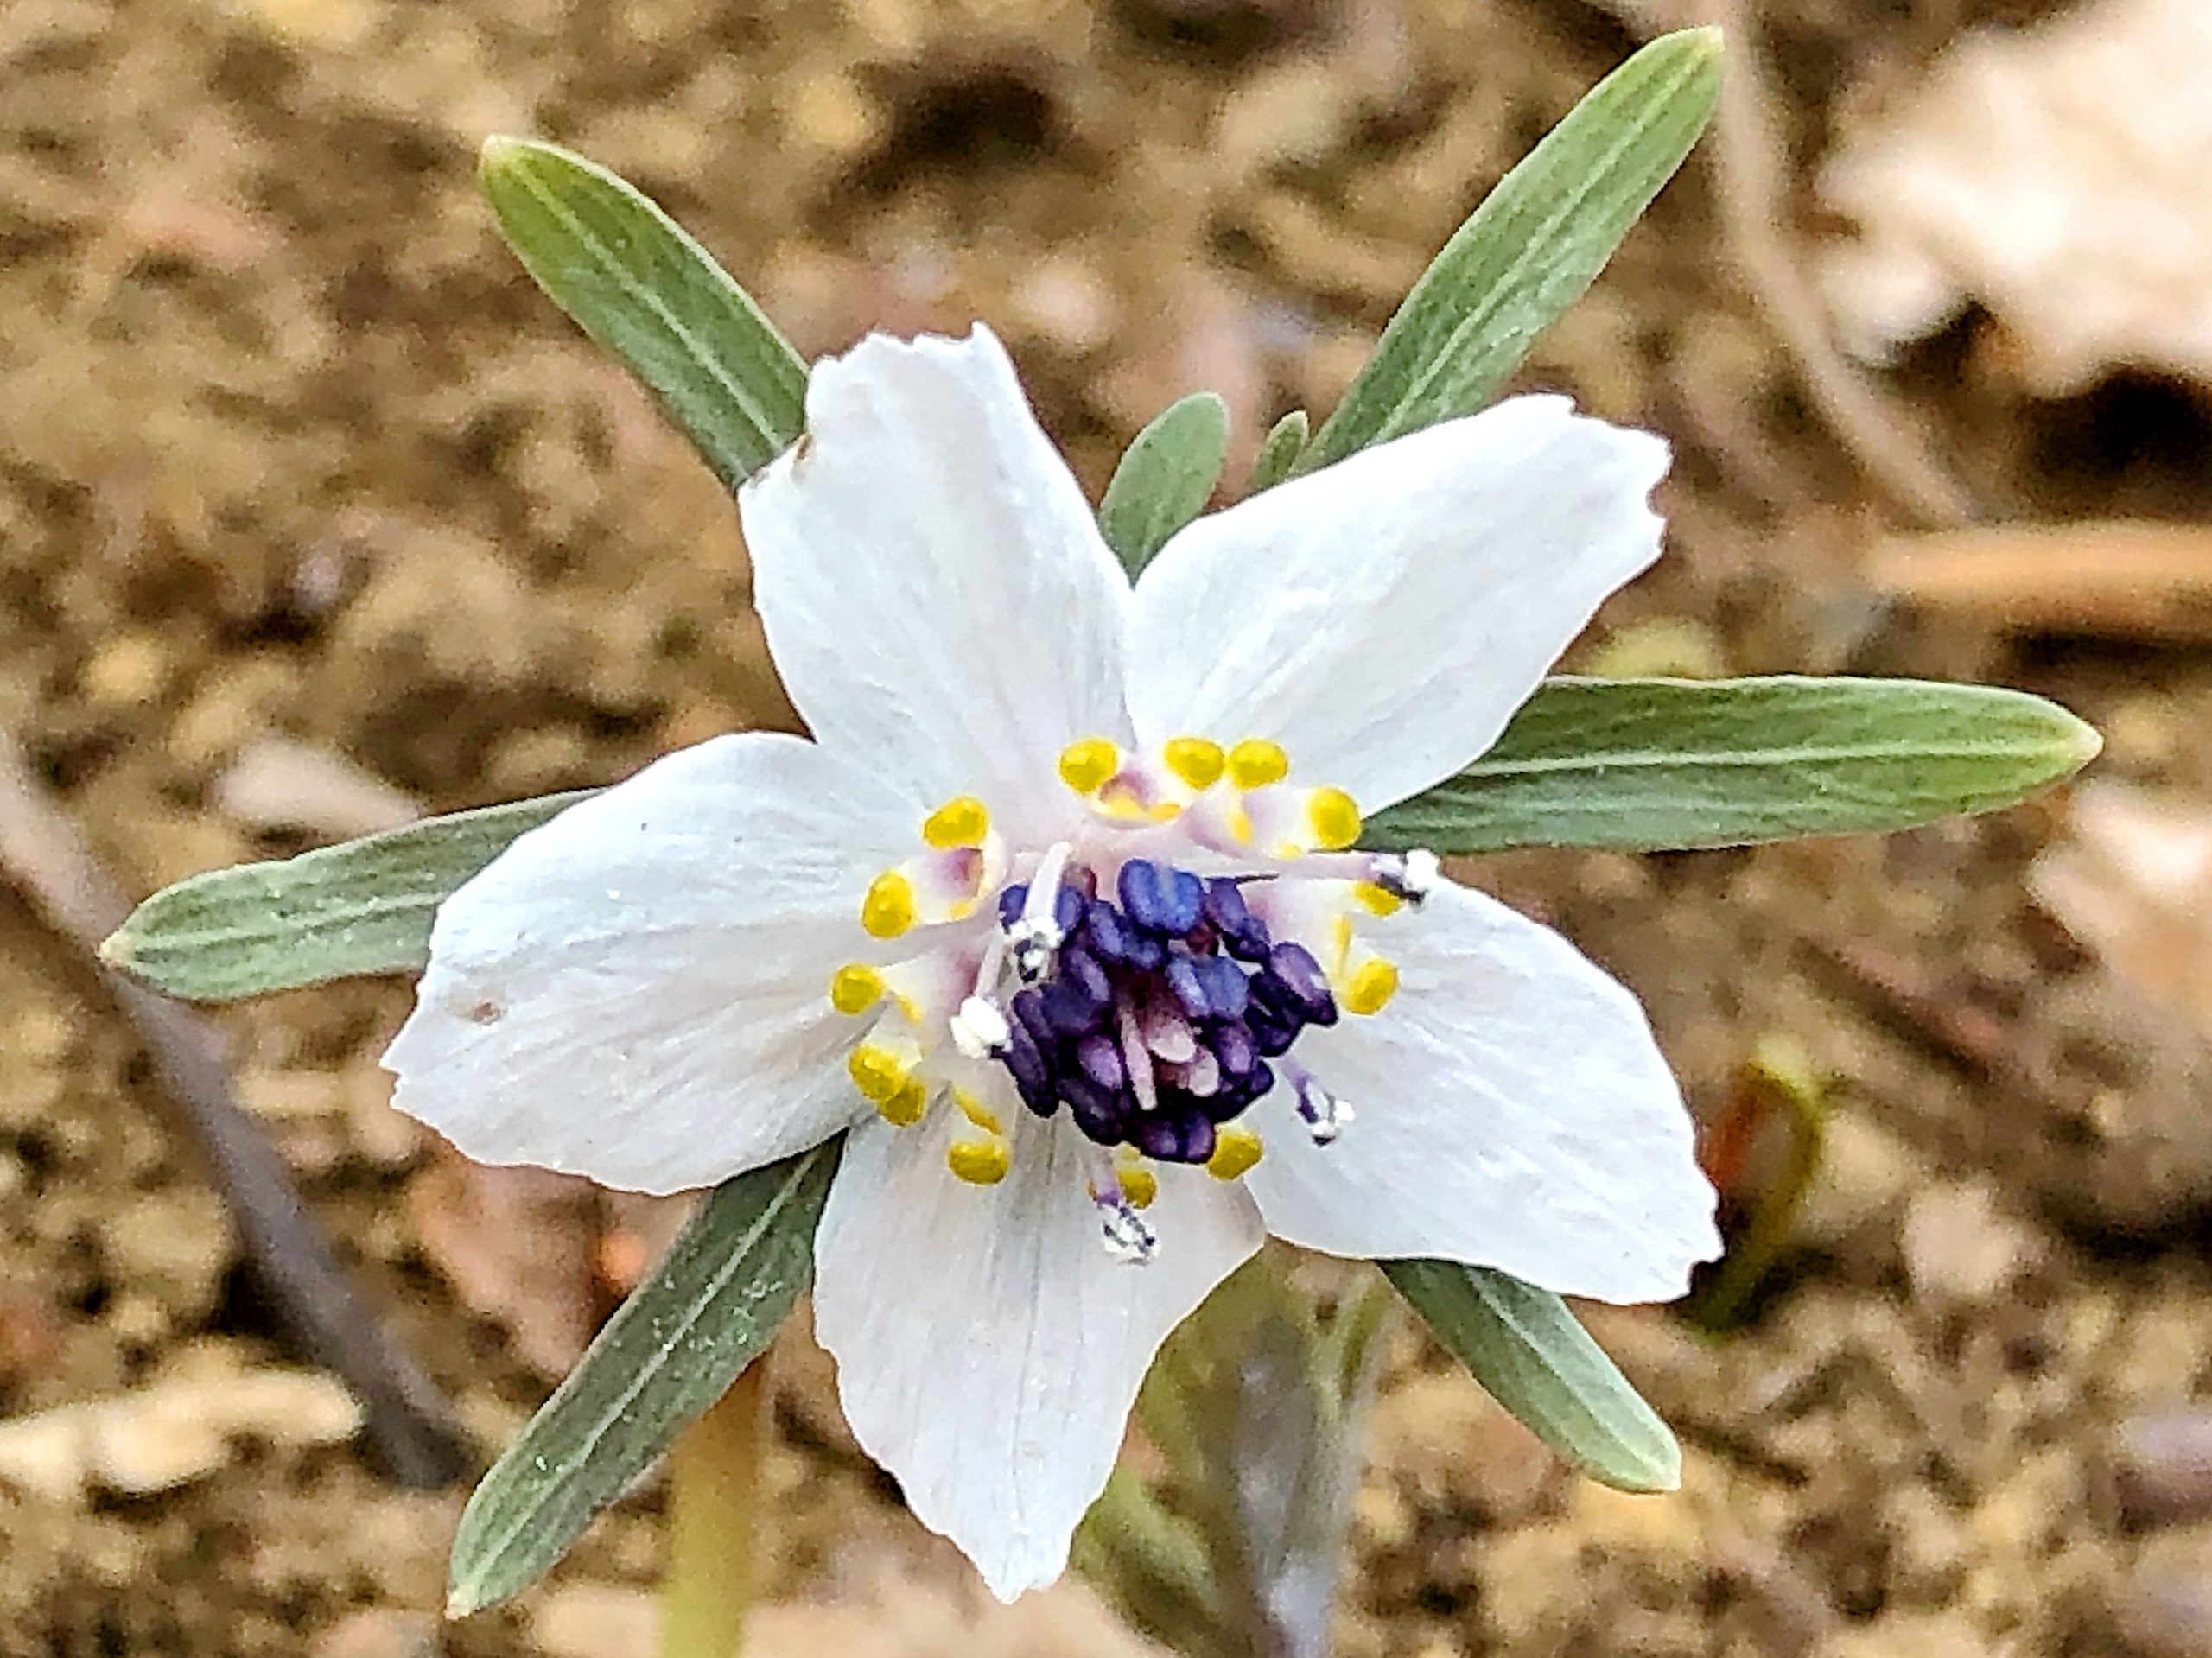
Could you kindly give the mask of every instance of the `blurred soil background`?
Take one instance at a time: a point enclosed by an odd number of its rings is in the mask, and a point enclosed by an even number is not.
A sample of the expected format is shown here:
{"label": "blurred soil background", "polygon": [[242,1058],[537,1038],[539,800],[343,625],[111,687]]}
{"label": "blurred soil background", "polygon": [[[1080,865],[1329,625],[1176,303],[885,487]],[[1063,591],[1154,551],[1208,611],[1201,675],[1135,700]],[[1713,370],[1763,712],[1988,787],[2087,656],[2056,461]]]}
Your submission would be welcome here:
{"label": "blurred soil background", "polygon": [[[1666,1312],[1599,1312],[1593,1325],[1685,1439],[1684,1494],[1632,1500],[1573,1480],[1406,1326],[1392,1338],[1336,1647],[1349,1658],[1479,1653],[2018,1658],[2212,1652],[2212,53],[2202,0],[1773,0],[1736,25],[1728,119],[1522,375],[1674,440],[1670,558],[1609,608],[1569,665],[1612,672],[1856,671],[1986,679],[2060,696],[2107,733],[2107,755],[2070,796],[1894,839],[1650,858],[1521,854],[1473,873],[1571,932],[1645,994],[1708,1131],[1733,1212],[1773,1214],[1808,1137],[1746,1067],[1779,1039],[1822,1077],[1828,1112],[1809,1195],[1737,1274],[1726,1334]],[[615,779],[656,753],[734,726],[789,721],[763,650],[731,504],[636,389],[530,287],[472,192],[474,149],[492,130],[555,137],[628,175],[696,231],[812,356],[868,330],[995,325],[1092,489],[1146,417],[1193,388],[1223,392],[1239,422],[1233,478],[1285,410],[1328,410],[1423,263],[1506,166],[1651,29],[1711,16],[1691,0],[9,0],[0,13],[0,727],[133,896],[209,866],[287,852],[434,810]],[[350,1400],[284,1340],[144,1055],[78,950],[0,886],[0,1654],[621,1655],[648,1640],[662,1492],[639,1490],[518,1606],[441,1631],[435,1615],[462,1490],[404,1491],[371,1471]],[[452,1396],[478,1466],[517,1429],[672,1225],[666,1211],[456,1162],[389,1110],[376,1057],[409,993],[380,982],[278,998],[220,1014],[234,1081],[394,1332]],[[1078,1590],[995,1611],[844,1438],[823,1358],[795,1339],[778,1360],[772,1558],[760,1652],[1112,1654],[1141,1649]]]}

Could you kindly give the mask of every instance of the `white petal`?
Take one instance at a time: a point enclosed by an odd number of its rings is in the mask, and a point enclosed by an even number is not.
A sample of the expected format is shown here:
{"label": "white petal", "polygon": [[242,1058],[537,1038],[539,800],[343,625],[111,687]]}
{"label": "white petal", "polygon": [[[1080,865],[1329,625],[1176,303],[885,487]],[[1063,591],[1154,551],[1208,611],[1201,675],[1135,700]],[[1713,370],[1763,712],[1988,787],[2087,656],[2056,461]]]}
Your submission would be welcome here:
{"label": "white petal", "polygon": [[940,1109],[928,1126],[902,1132],[873,1120],[851,1134],[817,1235],[817,1331],[837,1361],[844,1412],[861,1446],[897,1478],[916,1516],[961,1547],[1001,1600],[1050,1582],[1064,1572],[1074,1529],[1108,1479],[1142,1376],[1162,1340],[1262,1239],[1249,1197],[1196,1170],[1166,1170],[1147,1220],[1159,1237],[1152,1261],[1133,1266],[1109,1258],[1085,1185],[1080,1136],[1065,1122],[1018,1124],[1014,1169],[997,1187],[967,1187],[947,1173],[942,1159],[952,1114]]}
{"label": "white petal", "polygon": [[671,755],[524,836],[440,908],[416,1010],[385,1057],[398,1080],[394,1102],[483,1162],[540,1164],[628,1189],[663,1192],[707,1185],[819,1141],[856,1115],[857,1097],[842,1064],[858,1032],[827,1000],[829,975],[870,942],[857,924],[858,905],[872,874],[918,845],[914,816],[818,746],[792,736],[754,734],[722,737]]}
{"label": "white petal", "polygon": [[1130,707],[1147,746],[1185,733],[1228,743],[1257,735],[1281,743],[1303,781],[1337,785],[1373,811],[1432,785],[1478,758],[1606,596],[1656,558],[1662,526],[1646,499],[1667,465],[1662,440],[1573,415],[1566,398],[1529,396],[1379,446],[1191,524],[1164,549],[1138,581],[1130,635]]}
{"label": "white petal", "polygon": [[932,801],[971,792],[1029,835],[1052,835],[1072,804],[1054,779],[1058,753],[1080,737],[1124,737],[1121,651],[1129,591],[1075,479],[1037,424],[1002,346],[980,326],[964,340],[874,337],[814,367],[807,392],[807,436],[741,491],[742,521],[754,563],[756,598],[774,658],[793,702],[819,741],[899,774]]}
{"label": "white petal", "polygon": [[1332,1145],[1314,1147],[1300,1129],[1282,1083],[1262,1104],[1266,1156],[1246,1179],[1273,1233],[1318,1250],[1361,1258],[1434,1257],[1501,1269],[1556,1292],[1622,1302],[1669,1299],[1683,1293],[1692,1263],[1718,1255],[1713,1192],[1694,1159],[1693,1126],[1637,999],[1561,937],[1484,895],[1447,881],[1371,937],[1401,969],[1401,989],[1380,1013],[1303,1035],[1293,1054],[1357,1113]]}

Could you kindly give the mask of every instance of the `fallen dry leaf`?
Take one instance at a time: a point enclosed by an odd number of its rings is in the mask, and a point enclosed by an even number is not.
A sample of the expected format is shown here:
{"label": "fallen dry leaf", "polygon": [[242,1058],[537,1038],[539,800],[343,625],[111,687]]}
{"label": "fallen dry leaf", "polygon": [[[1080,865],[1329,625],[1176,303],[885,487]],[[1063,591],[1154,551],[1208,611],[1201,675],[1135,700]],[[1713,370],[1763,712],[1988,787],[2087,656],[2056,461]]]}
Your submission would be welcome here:
{"label": "fallen dry leaf", "polygon": [[[1122,1626],[1090,1589],[1070,1579],[1007,1606],[993,1601],[977,1585],[933,1583],[886,1573],[844,1599],[760,1605],[748,1617],[746,1647],[757,1658],[813,1658],[830,1652],[844,1658],[1166,1658],[1164,1650]],[[550,1658],[611,1658],[653,1648],[659,1622],[658,1601],[645,1591],[589,1583],[556,1585],[546,1593],[531,1619],[533,1642]]]}
{"label": "fallen dry leaf", "polygon": [[2073,800],[2069,837],[2044,852],[2029,872],[2031,891],[2040,904],[2120,976],[2168,1007],[2193,1018],[2201,1030],[2212,1034],[2212,808],[2197,800],[2109,780],[2080,785]]}
{"label": "fallen dry leaf", "polygon": [[136,1497],[173,1489],[218,1471],[230,1458],[233,1440],[257,1438],[286,1448],[331,1444],[350,1439],[360,1426],[361,1408],[340,1382],[322,1373],[266,1369],[245,1369],[226,1360],[123,1394],[56,1407],[0,1424],[0,1481],[54,1502],[80,1502],[93,1490]]}
{"label": "fallen dry leaf", "polygon": [[2005,631],[2082,634],[2192,644],[2212,641],[2212,528],[2116,520],[2068,524],[2020,525],[1888,537],[1874,546],[1863,564],[1864,577],[1877,592],[1925,609]]}
{"label": "fallen dry leaf", "polygon": [[216,804],[243,825],[257,830],[302,829],[325,839],[343,839],[395,829],[414,821],[420,813],[414,799],[334,750],[272,734],[250,743],[215,781]]}
{"label": "fallen dry leaf", "polygon": [[1939,330],[1970,301],[1987,308],[2005,331],[2031,390],[2053,397],[2080,391],[2117,365],[2142,365],[2212,380],[2212,197],[2202,187],[2212,162],[2212,8],[2200,0],[2094,0],[2031,29],[1973,32],[1946,54],[1906,104],[1882,111],[1841,143],[1818,177],[1821,199],[1857,224],[1859,238],[1832,240],[1821,253],[1817,279],[1847,345],[1875,361]]}
{"label": "fallen dry leaf", "polygon": [[1967,1184],[1941,1183],[1919,1190],[1910,1200],[1901,1231],[1901,1246],[1909,1278],[1916,1298],[1936,1305],[1982,1303],[1993,1299],[2014,1279],[2034,1265],[2041,1254],[2040,1234],[2003,1210],[1987,1182]]}
{"label": "fallen dry leaf", "polygon": [[601,1236],[595,1187],[584,1179],[532,1168],[486,1166],[447,1152],[413,1180],[407,1190],[410,1216],[420,1245],[469,1307],[507,1329],[518,1356],[549,1377],[565,1375],[585,1350],[597,1324],[596,1282]]}

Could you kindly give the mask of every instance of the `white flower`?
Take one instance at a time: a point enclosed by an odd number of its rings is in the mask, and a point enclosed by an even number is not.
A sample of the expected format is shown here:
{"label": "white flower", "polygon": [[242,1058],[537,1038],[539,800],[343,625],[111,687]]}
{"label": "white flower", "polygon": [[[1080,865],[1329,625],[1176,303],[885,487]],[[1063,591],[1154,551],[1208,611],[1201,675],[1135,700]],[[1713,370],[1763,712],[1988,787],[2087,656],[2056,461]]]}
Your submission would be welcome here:
{"label": "white flower", "polygon": [[1355,853],[1361,805],[1387,807],[1480,756],[1602,600],[1657,556],[1662,442],[1575,416],[1562,397],[1522,397],[1386,444],[1192,524],[1130,588],[991,334],[964,340],[870,339],[812,372],[805,438],[741,492],[760,609],[782,679],[815,737],[734,734],[676,753],[522,838],[440,910],[418,1007],[388,1052],[400,1104],[482,1160],[540,1164],[652,1192],[702,1186],[849,1132],[817,1238],[817,1321],[857,1439],[1006,1598],[1052,1579],[1111,1466],[1139,1382],[1164,1337],[1269,1233],[1342,1256],[1440,1258],[1499,1268],[1559,1292],[1625,1302],[1672,1297],[1718,1244],[1685,1111],[1636,1000],[1558,936],[1437,873],[1434,858]]}

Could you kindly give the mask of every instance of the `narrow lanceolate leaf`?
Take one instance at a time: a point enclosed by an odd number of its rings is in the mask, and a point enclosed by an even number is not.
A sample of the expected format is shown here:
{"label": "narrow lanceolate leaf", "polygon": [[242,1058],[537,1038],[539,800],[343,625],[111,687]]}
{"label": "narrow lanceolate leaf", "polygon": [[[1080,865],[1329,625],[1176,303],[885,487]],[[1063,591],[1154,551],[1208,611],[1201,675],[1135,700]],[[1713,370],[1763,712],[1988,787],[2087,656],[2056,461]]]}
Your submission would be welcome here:
{"label": "narrow lanceolate leaf", "polygon": [[1134,580],[1169,538],[1203,511],[1219,480],[1230,435],[1230,416],[1225,403],[1216,394],[1201,391],[1181,399],[1159,414],[1141,431],[1118,464],[1098,510],[1102,533]]}
{"label": "narrow lanceolate leaf", "polygon": [[1437,1338],[1497,1401],[1552,1449],[1592,1478],[1618,1490],[1635,1492],[1670,1491],[1681,1483],[1681,1452],[1673,1435],[1555,1295],[1497,1272],[1434,1261],[1399,1261],[1382,1263],[1393,1284],[1423,1317]]}
{"label": "narrow lanceolate leaf", "polygon": [[1589,93],[1491,193],[1446,245],[1392,318],[1368,364],[1298,463],[1300,472],[1324,466],[1369,446],[1478,409],[1496,394],[1543,330],[1586,289],[1649,202],[1681,162],[1711,118],[1719,88],[1721,41],[1718,29],[1694,29],[1662,37],[1640,51]]}
{"label": "narrow lanceolate leaf", "polygon": [[2027,694],[1995,688],[1900,680],[1779,677],[1726,681],[1552,678],[1541,686],[1490,752],[1458,776],[1374,817],[1363,843],[1382,850],[1425,846],[1443,853],[1477,853],[1525,845],[1654,850],[1729,847],[1808,835],[1896,831],[1955,814],[2005,807],[2075,772],[2099,751],[2098,734],[2062,708]]}
{"label": "narrow lanceolate leaf", "polygon": [[726,485],[734,486],[796,440],[802,431],[806,365],[750,297],[699,245],[644,194],[609,171],[558,147],[532,141],[494,137],[481,149],[479,180],[505,238],[539,285],[594,339],[621,359],[653,393]]}
{"label": "narrow lanceolate leaf", "polygon": [[219,1001],[309,986],[351,976],[421,969],[428,962],[431,926],[438,905],[518,837],[593,792],[585,790],[445,816],[286,859],[213,871],[175,884],[148,899],[101,947],[103,959],[158,990],[190,1001]]}
{"label": "narrow lanceolate leaf", "polygon": [[578,1365],[477,1487],[460,1521],[450,1563],[448,1613],[456,1617],[499,1603],[530,1585],[556,1563],[598,1512],[619,1496],[767,1346],[811,1279],[813,1236],[839,1154],[834,1141],[783,1162],[733,1179],[717,1188],[655,1269],[607,1323]]}
{"label": "narrow lanceolate leaf", "polygon": [[1248,497],[1265,491],[1291,475],[1310,438],[1310,420],[1304,410],[1294,410],[1275,423],[1268,433],[1255,463],[1246,492]]}

